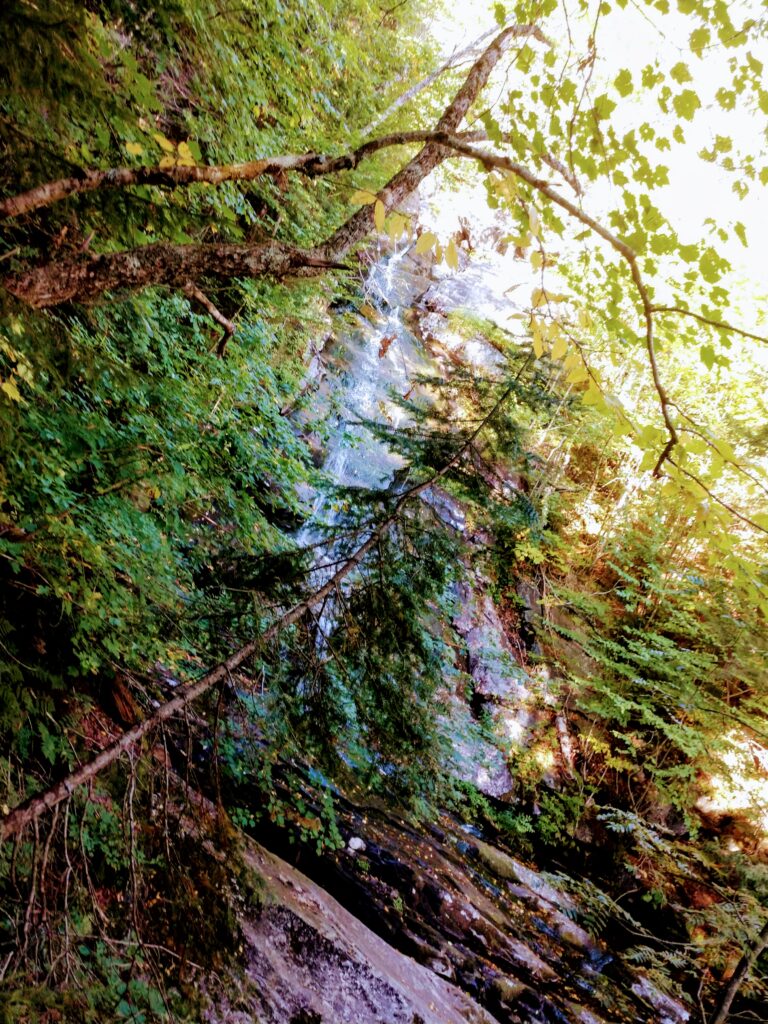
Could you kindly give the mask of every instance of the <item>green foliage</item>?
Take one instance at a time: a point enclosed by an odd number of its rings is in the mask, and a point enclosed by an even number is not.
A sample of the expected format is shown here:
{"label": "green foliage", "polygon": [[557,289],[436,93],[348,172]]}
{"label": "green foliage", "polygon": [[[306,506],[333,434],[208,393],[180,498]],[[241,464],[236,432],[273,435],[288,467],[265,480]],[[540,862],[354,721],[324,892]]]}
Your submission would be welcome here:
{"label": "green foliage", "polygon": [[[767,113],[762,64],[751,50],[766,28],[718,3],[680,2],[677,37],[689,50],[638,69],[603,63],[598,23],[612,15],[607,3],[560,31],[558,3],[495,8],[496,21],[554,23],[563,54],[537,40],[519,40],[498,99],[481,117],[491,142],[505,145],[540,178],[563,177],[559,188],[604,185],[606,226],[635,253],[652,301],[700,311],[715,324],[655,317],[655,344],[679,439],[662,485],[649,478],[669,434],[648,378],[648,337],[626,262],[593,247],[538,188],[495,172],[485,179],[489,202],[514,222],[506,242],[528,258],[536,282],[524,317],[531,341],[458,313],[451,326],[469,338],[481,332],[504,360],[497,376],[460,367],[419,384],[432,401],[398,399],[409,417],[405,430],[368,423],[408,464],[386,491],[336,490],[322,481],[285,410],[300,384],[303,349],[324,330],[332,289],[313,283],[209,284],[215,304],[238,323],[224,360],[213,355],[219,339],[186,299],[159,293],[46,315],[4,306],[0,351],[0,807],[17,805],[102,747],[186,680],[227,656],[354,552],[378,521],[394,522],[320,610],[307,610],[185,728],[175,722],[140,767],[120,765],[0,860],[0,960],[23,937],[27,967],[0,989],[1,1020],[148,1020],[195,1015],[178,970],[169,989],[162,982],[194,933],[207,968],[232,955],[238,938],[235,907],[254,886],[200,853],[200,835],[156,817],[179,766],[227,808],[234,826],[257,831],[265,819],[321,852],[343,845],[333,806],[337,783],[420,809],[446,798],[445,755],[439,721],[446,668],[454,668],[451,589],[470,561],[512,623],[521,621],[514,589],[522,571],[542,584],[546,622],[536,624],[544,658],[558,668],[561,703],[578,729],[573,775],[560,792],[548,791],[521,758],[516,765],[523,806],[502,810],[470,787],[458,787],[453,807],[527,849],[578,851],[582,827],[602,830],[619,876],[639,890],[630,910],[620,904],[615,881],[571,882],[592,933],[631,935],[628,956],[667,989],[720,970],[762,919],[765,873],[694,843],[698,796],[744,744],[765,736],[766,563],[763,389],[761,359],[716,324],[737,300],[728,242],[749,245],[752,225],[709,222],[706,237],[685,240],[663,208],[671,158],[715,108]],[[426,67],[426,48],[409,40],[422,8],[407,3],[383,12],[368,0],[101,2],[10,0],[0,12],[0,193],[94,168],[227,162],[299,150],[344,151]],[[354,203],[370,201],[397,159],[390,154],[334,183],[276,178],[245,187],[107,190],[75,197],[4,228],[0,260],[12,271],[39,259],[152,244],[279,239],[310,246],[328,234]],[[330,565],[321,570],[294,544],[309,486],[327,491],[338,512],[318,547]],[[723,168],[742,197],[768,174],[736,139],[716,131],[700,159]],[[405,489],[432,477],[484,544],[462,545],[432,499],[398,509]],[[676,909],[691,884],[714,887],[718,899],[677,913],[683,951],[652,934],[645,914]],[[421,106],[389,116],[388,127],[425,125],[455,82],[449,74]],[[713,88],[703,87],[697,65],[714,45],[733,52]],[[375,226],[401,238],[407,216],[376,201]],[[38,900],[50,915],[49,946],[25,916]],[[224,812],[217,842],[236,861]],[[443,251],[434,234],[424,233],[416,252]],[[446,264],[456,271],[460,256],[453,240],[445,246]],[[159,970],[142,941],[167,950]],[[144,897],[154,912],[136,927]],[[48,975],[64,995],[37,986]]]}

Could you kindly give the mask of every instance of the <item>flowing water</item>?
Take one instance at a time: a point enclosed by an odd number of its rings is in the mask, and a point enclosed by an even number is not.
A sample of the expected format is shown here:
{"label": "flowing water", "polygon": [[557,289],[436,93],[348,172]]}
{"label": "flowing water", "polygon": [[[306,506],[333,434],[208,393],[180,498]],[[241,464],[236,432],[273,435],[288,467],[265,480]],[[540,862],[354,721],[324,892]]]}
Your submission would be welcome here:
{"label": "flowing water", "polygon": [[[248,975],[257,983],[259,1012],[275,1023],[356,1021],[360,1024],[444,1024],[455,1021],[560,1024],[605,1024],[622,1021],[650,1024],[686,1024],[688,1008],[654,986],[647,973],[630,966],[577,922],[586,917],[566,885],[511,856],[500,841],[446,815],[433,824],[405,822],[391,806],[349,802],[338,792],[337,823],[347,847],[337,853],[307,854],[303,866],[315,882],[264,852],[257,869],[274,882],[273,909],[249,923]],[[425,264],[402,250],[373,266],[366,284],[364,309],[323,353],[329,375],[323,399],[330,418],[322,468],[336,485],[369,490],[389,486],[404,463],[365,426],[365,421],[403,425],[408,415],[392,396],[412,394],[417,376],[447,374],[456,358],[485,375],[501,373],[503,357],[479,334],[469,339],[451,330],[449,311],[466,308],[514,333],[513,276],[509,261],[488,253],[456,274],[433,275]],[[509,734],[512,725],[529,726],[525,701],[531,680],[506,643],[504,627],[481,580],[467,578],[453,625],[465,646],[470,675]],[[482,763],[491,744],[468,739],[474,722],[467,703],[454,698],[456,746],[464,746],[466,777],[488,796],[504,798],[513,783],[499,748],[490,750],[502,762],[490,773]],[[296,539],[302,548],[315,544],[337,520],[332,497],[319,492],[312,498],[312,515]],[[461,532],[463,510],[446,495],[433,494],[428,500],[445,503],[445,519]],[[286,857],[293,854],[278,832],[259,836]],[[334,608],[328,604],[320,617],[318,645],[333,624]],[[335,570],[318,565],[312,582],[319,587]],[[419,337],[412,332],[414,305],[417,309]],[[323,563],[335,560],[325,545]],[[424,998],[408,1008],[409,995]]]}

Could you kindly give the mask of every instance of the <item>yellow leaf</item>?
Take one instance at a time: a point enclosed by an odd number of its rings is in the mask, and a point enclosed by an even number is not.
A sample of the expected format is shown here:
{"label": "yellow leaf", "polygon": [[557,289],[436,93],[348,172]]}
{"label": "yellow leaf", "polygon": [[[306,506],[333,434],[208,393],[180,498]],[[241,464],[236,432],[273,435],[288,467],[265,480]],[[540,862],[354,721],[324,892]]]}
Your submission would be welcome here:
{"label": "yellow leaf", "polygon": [[143,153],[143,147],[138,143],[132,142],[128,142],[125,146],[127,152],[131,155],[137,156]]}
{"label": "yellow leaf", "polygon": [[551,354],[551,358],[556,361],[561,359],[566,355],[568,346],[566,338],[558,331],[556,339],[552,347]]}
{"label": "yellow leaf", "polygon": [[20,362],[15,366],[15,371],[18,377],[27,383],[32,384],[34,379],[31,366],[24,362]]}
{"label": "yellow leaf", "polygon": [[188,157],[190,158],[180,156],[177,161],[177,166],[188,167],[192,167],[197,165],[193,157]]}
{"label": "yellow leaf", "polygon": [[438,263],[442,262],[443,256],[443,247],[438,243],[435,248],[435,258]]}
{"label": "yellow leaf", "polygon": [[503,178],[495,180],[493,188],[497,195],[511,202],[516,196],[518,192],[517,184],[517,180],[513,174],[507,174]]}
{"label": "yellow leaf", "polygon": [[581,383],[589,379],[589,375],[583,365],[575,366],[568,374],[565,381],[570,384],[574,384]]}
{"label": "yellow leaf", "polygon": [[434,233],[427,231],[422,234],[418,239],[416,243],[415,250],[416,254],[420,255],[429,251],[438,241],[437,237]]}
{"label": "yellow leaf", "polygon": [[359,205],[371,205],[377,201],[377,196],[372,192],[364,190],[356,190],[351,197],[351,203]]}
{"label": "yellow leaf", "polygon": [[162,169],[166,169],[174,167],[176,163],[175,157],[168,155],[161,158],[159,162],[159,167]]}
{"label": "yellow leaf", "polygon": [[709,466],[710,474],[712,479],[719,479],[723,473],[725,464],[723,459],[717,454],[713,452],[711,455],[710,468]]}
{"label": "yellow leaf", "polygon": [[686,440],[685,445],[686,451],[694,455],[700,455],[707,451],[709,446],[704,438],[694,437]]}
{"label": "yellow leaf", "polygon": [[595,406],[603,403],[602,395],[599,389],[593,381],[590,381],[589,387],[582,397],[582,400],[585,405],[590,405]]}
{"label": "yellow leaf", "polygon": [[454,270],[458,270],[459,262],[457,249],[453,240],[450,240],[446,248],[445,255],[446,262],[449,267]]}
{"label": "yellow leaf", "polygon": [[543,263],[543,253],[539,250],[532,250],[530,258],[531,265],[534,271],[538,271],[542,267]]}
{"label": "yellow leaf", "polygon": [[176,150],[174,144],[161,133],[155,132],[157,133],[153,133],[153,137],[158,144],[160,145],[162,149],[168,153],[172,153]]}
{"label": "yellow leaf", "polygon": [[736,453],[732,446],[726,441],[718,439],[714,442],[720,455],[727,461],[734,463],[738,461]]}
{"label": "yellow leaf", "polygon": [[541,229],[540,220],[538,213],[534,206],[530,205],[528,209],[528,220],[531,233],[534,237],[539,238]]}
{"label": "yellow leaf", "polygon": [[388,228],[388,232],[390,239],[394,242],[398,240],[405,231],[407,222],[406,218],[402,214],[395,213],[390,217]]}
{"label": "yellow leaf", "polygon": [[0,389],[14,401],[18,402],[22,402],[22,397],[15,383],[12,379],[4,381],[0,384]]}
{"label": "yellow leaf", "polygon": [[374,222],[377,230],[381,232],[384,228],[386,214],[386,210],[383,202],[377,199],[374,206]]}
{"label": "yellow leaf", "polygon": [[181,142],[178,146],[178,150],[179,156],[185,160],[190,160],[194,165],[194,158],[191,150],[187,142]]}
{"label": "yellow leaf", "polygon": [[533,348],[536,358],[540,358],[543,354],[544,348],[541,326],[540,322],[534,318],[531,327]]}
{"label": "yellow leaf", "polygon": [[577,352],[570,352],[564,363],[564,370],[570,371],[582,365],[581,355]]}
{"label": "yellow leaf", "polygon": [[533,307],[538,308],[546,304],[547,300],[547,294],[544,289],[537,288],[532,291],[531,302]]}

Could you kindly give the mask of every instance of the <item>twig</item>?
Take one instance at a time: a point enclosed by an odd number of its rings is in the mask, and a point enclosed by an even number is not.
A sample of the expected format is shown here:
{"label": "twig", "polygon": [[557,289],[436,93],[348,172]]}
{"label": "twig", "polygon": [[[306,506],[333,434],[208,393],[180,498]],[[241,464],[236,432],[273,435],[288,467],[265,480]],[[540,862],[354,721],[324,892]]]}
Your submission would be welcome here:
{"label": "twig", "polygon": [[234,323],[223,315],[220,311],[205,293],[190,280],[185,286],[183,290],[187,297],[194,300],[201,305],[213,320],[224,328],[224,335],[217,345],[216,353],[220,358],[224,356],[227,343],[234,334],[236,330]]}
{"label": "twig", "polygon": [[650,307],[653,313],[673,313],[692,318],[708,326],[766,344],[768,344],[768,338],[745,330],[725,322],[717,320],[678,306],[654,306]]}

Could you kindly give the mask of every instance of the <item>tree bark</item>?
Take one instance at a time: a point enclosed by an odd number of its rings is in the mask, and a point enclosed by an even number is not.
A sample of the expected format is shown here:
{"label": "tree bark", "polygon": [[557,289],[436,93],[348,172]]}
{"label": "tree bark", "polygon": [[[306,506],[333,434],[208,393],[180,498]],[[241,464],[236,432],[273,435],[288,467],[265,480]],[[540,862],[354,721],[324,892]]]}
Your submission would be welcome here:
{"label": "tree bark", "polygon": [[708,1024],[724,1024],[728,1020],[733,1002],[740,989],[761,955],[768,947],[768,922],[767,920],[757,937],[749,946],[741,958],[722,996],[714,1015],[710,1020]]}
{"label": "tree bark", "polygon": [[[2,283],[8,292],[35,308],[53,307],[68,301],[92,302],[108,291],[137,291],[157,284],[181,289],[209,278],[225,280],[266,276],[280,278],[290,275],[309,276],[338,266],[341,259],[374,229],[374,210],[369,204],[358,210],[325,241],[309,250],[277,242],[258,245],[180,245],[157,243],[132,250],[51,263],[5,278]],[[437,133],[453,136],[513,38],[535,34],[531,26],[513,26],[503,30],[476,61],[435,128]],[[389,182],[378,196],[388,209],[400,204],[452,151],[436,142],[429,142]],[[307,157],[271,158],[272,165],[282,161],[279,169],[285,169],[286,159],[316,174],[350,164],[383,144],[374,140],[344,158],[327,158],[308,153]],[[6,201],[6,216],[15,215],[25,202],[33,209],[73,193],[78,179],[65,179],[31,191],[35,194]],[[152,173],[164,175],[167,184],[172,177],[203,181],[203,168],[152,169]],[[233,167],[246,168],[245,176],[251,178],[270,172],[267,160]],[[116,168],[114,181],[100,184],[124,185],[131,183],[125,176],[138,173]],[[105,172],[92,172],[89,186],[98,187],[97,177]],[[221,180],[233,180],[231,172]],[[207,169],[224,173],[226,168]]]}
{"label": "tree bark", "polygon": [[289,275],[310,276],[341,265],[322,254],[275,241],[257,245],[156,243],[132,250],[101,255],[88,259],[73,259],[45,265],[6,279],[3,283],[9,292],[35,308],[52,307],[68,301],[88,303],[111,291],[136,291],[154,285],[164,285],[183,290],[190,284],[206,279],[225,281],[237,278],[273,277],[278,279]]}

